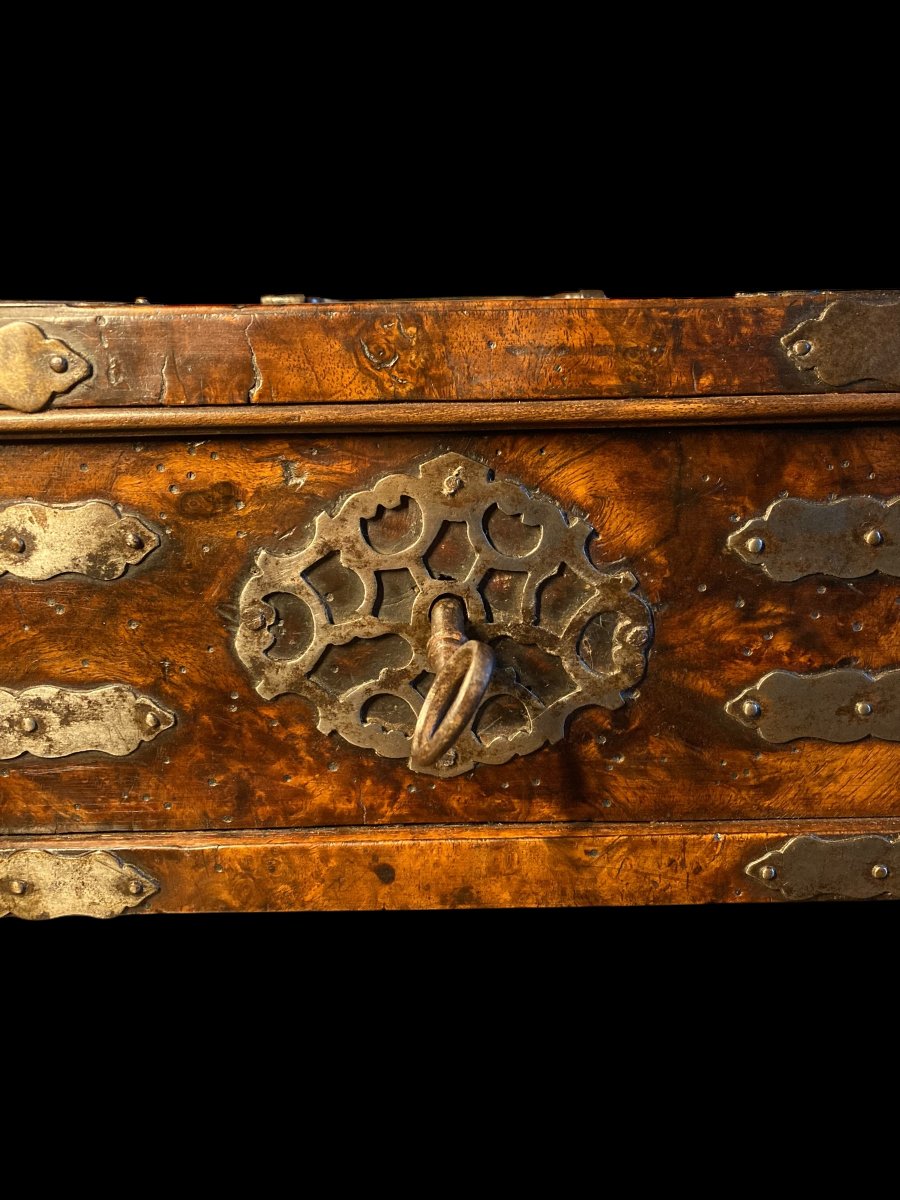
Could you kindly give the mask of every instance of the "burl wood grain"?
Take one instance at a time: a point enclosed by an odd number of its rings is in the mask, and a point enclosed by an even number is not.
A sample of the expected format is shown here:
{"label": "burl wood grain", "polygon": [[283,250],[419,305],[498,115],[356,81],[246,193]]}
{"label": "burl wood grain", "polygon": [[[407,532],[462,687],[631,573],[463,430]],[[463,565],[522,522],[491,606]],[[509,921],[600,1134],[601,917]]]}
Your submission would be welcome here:
{"label": "burl wood grain", "polygon": [[682,301],[654,300],[494,299],[395,301],[274,307],[34,306],[0,306],[0,324],[21,319],[38,325],[48,336],[60,338],[92,364],[92,376],[52,404],[55,411],[98,406],[219,406],[374,401],[431,401],[560,400],[583,396],[699,396],[826,391],[809,372],[800,372],[789,362],[779,339],[802,322],[817,317],[835,294],[822,293]]}
{"label": "burl wood grain", "polygon": [[[144,871],[160,884],[160,892],[126,914],[322,910],[439,909],[506,907],[778,902],[784,898],[745,873],[745,867],[796,834],[812,832],[800,822],[785,822],[766,825],[679,825],[655,828],[537,825],[526,827],[436,827],[275,832],[211,833],[49,838],[36,843],[43,849],[108,850]],[[897,822],[819,822],[815,826],[816,835],[897,834]],[[0,850],[19,849],[25,842],[0,838]]]}
{"label": "burl wood grain", "polygon": [[[74,577],[31,583],[0,577],[0,680],[5,688],[47,683],[79,688],[123,681],[178,713],[177,725],[123,760],[88,754],[47,762],[23,755],[0,769],[0,822],[5,833],[111,830],[211,830],[412,823],[646,821],[900,816],[896,778],[898,745],[889,743],[767,745],[724,713],[723,703],[772,668],[808,671],[847,663],[875,669],[899,664],[900,582],[878,576],[844,582],[820,577],[779,585],[723,549],[729,532],[784,491],[813,499],[863,492],[886,497],[900,493],[900,429],[889,426],[856,427],[668,430],[461,435],[309,436],[3,445],[0,449],[0,499],[110,500],[139,515],[159,532],[163,545],[122,579],[102,585]],[[410,773],[403,761],[383,760],[316,731],[314,712],[297,696],[262,702],[231,648],[237,600],[256,548],[290,548],[319,511],[387,473],[407,469],[445,449],[463,453],[583,514],[600,533],[598,559],[628,563],[653,609],[656,628],[646,678],[626,707],[614,713],[592,708],[575,716],[563,743],[447,781]]]}

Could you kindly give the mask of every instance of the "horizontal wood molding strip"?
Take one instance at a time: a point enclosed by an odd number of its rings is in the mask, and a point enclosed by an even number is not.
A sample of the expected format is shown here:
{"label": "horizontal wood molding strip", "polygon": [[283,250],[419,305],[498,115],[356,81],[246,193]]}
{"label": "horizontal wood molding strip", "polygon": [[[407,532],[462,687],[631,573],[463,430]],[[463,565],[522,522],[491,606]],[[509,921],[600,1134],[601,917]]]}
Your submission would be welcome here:
{"label": "horizontal wood molding strip", "polygon": [[778,423],[888,421],[900,419],[900,393],[815,394],[730,397],[717,396],[700,399],[603,399],[493,402],[470,405],[431,402],[363,403],[222,408],[208,406],[183,408],[47,411],[35,414],[0,411],[0,440],[126,435],[244,433],[301,430],[311,432],[338,429],[348,432],[455,430],[462,431],[496,428],[579,429],[612,426],[639,426]]}
{"label": "horizontal wood molding strip", "polygon": [[[615,300],[571,298],[507,298],[459,300],[413,300],[241,307],[162,307],[151,305],[0,305],[0,327],[17,322],[35,327],[90,366],[90,374],[52,401],[53,410],[118,407],[137,403],[147,407],[271,405],[391,400],[492,401],[508,398],[553,400],[589,396],[701,396],[797,393],[827,389],[810,371],[797,370],[780,341],[800,325],[819,317],[836,293],[797,293],[698,300]],[[896,293],[865,293],[864,303],[891,301]]]}
{"label": "horizontal wood molding strip", "polygon": [[846,836],[869,832],[885,836],[900,833],[900,820],[878,821],[743,823],[636,826],[539,825],[528,827],[428,827],[213,834],[114,835],[0,839],[0,850],[23,849],[108,850],[157,881],[160,891],[134,912],[204,912],[565,906],[739,902],[780,899],[780,895],[744,873],[746,866],[797,833]]}

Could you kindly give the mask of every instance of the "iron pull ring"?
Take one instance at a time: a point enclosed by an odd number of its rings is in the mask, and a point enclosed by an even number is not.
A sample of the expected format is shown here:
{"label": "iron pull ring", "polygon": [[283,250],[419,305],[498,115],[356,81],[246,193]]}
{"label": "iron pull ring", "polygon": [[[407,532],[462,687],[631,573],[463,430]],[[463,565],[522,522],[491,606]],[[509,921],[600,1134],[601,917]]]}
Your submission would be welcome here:
{"label": "iron pull ring", "polygon": [[435,677],[418,716],[413,736],[411,761],[418,767],[430,766],[447,753],[475,717],[492,677],[495,661],[493,650],[484,643],[467,638],[464,631],[465,611],[462,601],[457,597],[447,596],[435,601],[430,614],[432,632],[428,644],[428,660]]}

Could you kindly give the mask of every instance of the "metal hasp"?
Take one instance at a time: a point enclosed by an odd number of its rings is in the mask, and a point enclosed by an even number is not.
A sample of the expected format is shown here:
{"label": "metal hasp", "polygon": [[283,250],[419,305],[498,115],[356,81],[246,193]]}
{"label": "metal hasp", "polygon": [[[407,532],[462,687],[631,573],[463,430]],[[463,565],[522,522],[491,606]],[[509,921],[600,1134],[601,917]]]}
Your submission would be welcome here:
{"label": "metal hasp", "polygon": [[[585,706],[622,707],[623,693],[642,679],[651,632],[650,611],[634,592],[637,582],[630,570],[596,567],[589,554],[595,531],[582,518],[565,515],[552,501],[530,497],[518,483],[496,479],[486,465],[458,454],[446,454],[420,465],[416,474],[394,474],[344,500],[333,515],[320,513],[307,546],[295,553],[256,552],[254,569],[241,594],[236,650],[263,698],[294,692],[317,706],[319,730],[386,757],[411,759],[411,769],[438,776],[458,775],[479,763],[500,764],[562,738],[569,714]],[[443,726],[459,731],[432,763],[429,759]],[[449,634],[452,645],[443,660],[439,643]],[[413,732],[419,720],[421,732],[413,758]],[[427,703],[437,673],[439,693]],[[495,661],[488,679],[488,648]]]}
{"label": "metal hasp", "polygon": [[832,669],[804,675],[779,669],[768,673],[725,705],[726,712],[769,742],[782,743],[802,738],[811,738],[840,743],[854,742],[869,736],[890,741],[900,741],[900,668],[876,673],[857,669]]}
{"label": "metal hasp", "polygon": [[114,756],[125,756],[175,724],[175,714],[121,683],[85,691],[40,685],[20,691],[0,689],[0,760],[15,758],[26,753],[42,758],[57,758],[87,751],[95,751]]}
{"label": "metal hasp", "polygon": [[81,503],[52,505],[38,502],[15,502],[0,508],[0,574],[6,572],[22,579],[45,580],[64,573],[79,574],[103,582],[121,577],[127,567],[138,564],[160,544],[160,538],[136,516],[122,514],[120,509],[106,501],[93,500]]}
{"label": "metal hasp", "polygon": [[900,876],[900,844],[896,839],[877,835],[825,838],[811,835],[790,838],[783,845],[748,864],[745,869],[746,874],[772,891],[780,892],[785,899],[808,900],[817,898],[862,899],[896,895]]}
{"label": "metal hasp", "polygon": [[158,881],[136,867],[105,851],[73,852],[54,850],[21,849],[0,851],[0,917],[11,915],[30,920],[37,920],[76,915],[110,919],[142,903],[161,889]]}
{"label": "metal hasp", "polygon": [[875,383],[889,389],[900,389],[900,303],[873,304],[843,297],[828,305],[819,317],[802,323],[781,339],[788,357],[800,371],[813,371],[818,382],[828,387],[838,387],[865,382]]}
{"label": "metal hasp", "polygon": [[91,365],[61,340],[46,337],[42,330],[32,323],[17,321],[0,326],[0,405],[31,414],[41,409],[56,395],[66,393],[91,374]]}
{"label": "metal hasp", "polygon": [[877,571],[893,577],[900,577],[900,496],[884,500],[863,494],[820,503],[797,498],[784,498],[774,501],[762,516],[754,517],[727,538],[727,546],[747,563],[759,567],[773,580],[788,582],[818,573],[848,579],[860,578]]}

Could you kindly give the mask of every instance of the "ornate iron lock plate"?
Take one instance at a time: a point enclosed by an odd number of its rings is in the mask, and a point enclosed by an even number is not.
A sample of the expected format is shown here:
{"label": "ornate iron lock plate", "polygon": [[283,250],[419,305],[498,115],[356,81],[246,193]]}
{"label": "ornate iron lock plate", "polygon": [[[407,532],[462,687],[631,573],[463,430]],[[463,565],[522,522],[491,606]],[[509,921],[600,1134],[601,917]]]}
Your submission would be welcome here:
{"label": "ornate iron lock plate", "polygon": [[[652,627],[649,609],[634,592],[638,580],[628,569],[595,567],[588,548],[596,533],[584,519],[568,516],[549,500],[530,497],[518,483],[496,479],[485,465],[455,453],[423,463],[416,474],[395,474],[345,499],[333,515],[321,513],[306,547],[283,555],[261,550],[241,595],[236,650],[264,698],[295,692],[316,705],[319,729],[386,757],[409,758],[411,769],[442,776],[458,775],[479,763],[500,764],[562,738],[569,714],[584,706],[622,707],[623,693],[642,679]],[[441,698],[427,705],[436,671]],[[452,745],[440,733],[455,723]]]}

